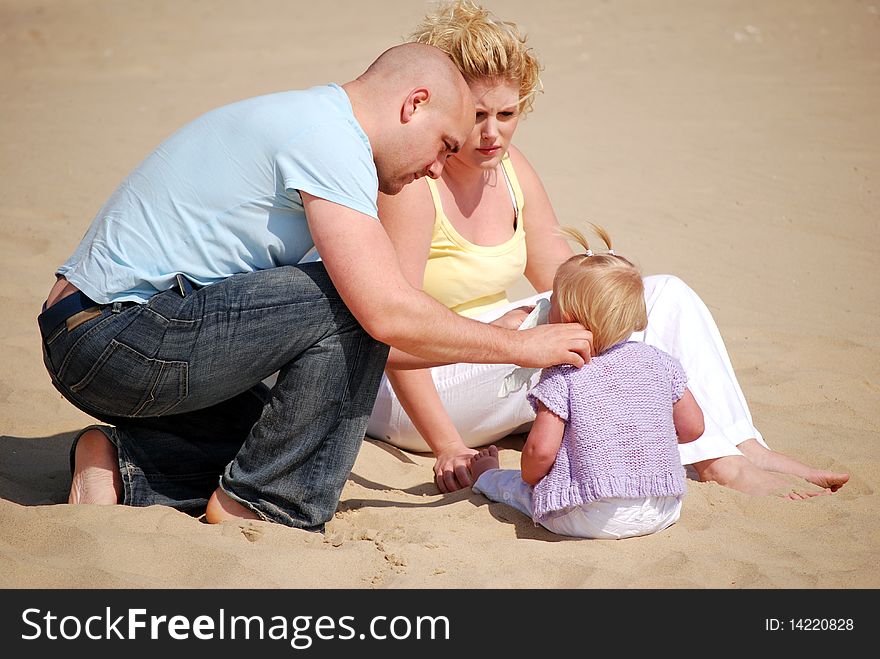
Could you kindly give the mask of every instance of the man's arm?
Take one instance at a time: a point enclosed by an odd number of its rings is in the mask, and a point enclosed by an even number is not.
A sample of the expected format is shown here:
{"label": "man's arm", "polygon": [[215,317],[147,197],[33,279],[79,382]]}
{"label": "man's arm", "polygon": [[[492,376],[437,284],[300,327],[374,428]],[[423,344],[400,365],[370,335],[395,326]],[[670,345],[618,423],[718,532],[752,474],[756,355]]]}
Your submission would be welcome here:
{"label": "man's arm", "polygon": [[302,198],[312,236],[329,275],[343,300],[367,332],[378,340],[422,358],[442,362],[512,363],[528,367],[544,367],[559,364],[583,365],[590,358],[590,333],[578,324],[554,324],[523,331],[509,330],[467,319],[455,314],[409,283],[402,273],[392,244],[382,226],[373,219],[354,210],[302,192]]}

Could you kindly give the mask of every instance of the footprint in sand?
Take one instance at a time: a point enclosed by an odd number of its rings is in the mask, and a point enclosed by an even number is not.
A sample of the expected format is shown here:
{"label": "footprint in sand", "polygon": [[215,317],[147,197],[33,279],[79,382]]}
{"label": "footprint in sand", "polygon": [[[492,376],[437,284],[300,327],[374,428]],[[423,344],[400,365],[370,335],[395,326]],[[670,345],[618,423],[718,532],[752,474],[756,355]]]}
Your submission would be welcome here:
{"label": "footprint in sand", "polygon": [[247,524],[248,525],[241,526],[240,529],[241,534],[250,542],[255,542],[259,540],[263,536],[264,532],[263,530],[253,525]]}

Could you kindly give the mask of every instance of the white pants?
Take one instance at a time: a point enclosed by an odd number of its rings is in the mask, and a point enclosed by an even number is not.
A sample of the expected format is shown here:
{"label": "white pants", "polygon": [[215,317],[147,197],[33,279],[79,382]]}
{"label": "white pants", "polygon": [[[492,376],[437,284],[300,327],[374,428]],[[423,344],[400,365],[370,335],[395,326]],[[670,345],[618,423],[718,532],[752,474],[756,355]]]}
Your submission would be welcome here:
{"label": "white pants", "polygon": [[[642,341],[666,351],[680,361],[688,377],[688,387],[703,410],[706,431],[699,439],[679,446],[683,465],[728,455],[742,455],[736,445],[753,437],[766,446],[754,425],[722,339],[711,313],[696,293],[675,276],[657,275],[644,278],[648,323],[647,330],[632,335],[631,339]],[[534,414],[526,399],[527,387],[500,399],[498,393],[504,379],[515,366],[511,365],[458,363],[429,369],[441,400],[466,445],[470,447],[484,446],[513,433],[527,431],[534,419]],[[431,451],[402,408],[388,380],[383,377],[366,434],[406,450],[424,452]],[[484,322],[490,322],[512,308],[534,303],[538,298],[550,296],[544,293],[512,303],[478,318]],[[533,376],[532,385],[537,382],[537,373]]]}
{"label": "white pants", "polygon": [[[622,498],[605,498],[562,511],[539,523],[551,532],[561,535],[585,538],[604,539],[619,539],[656,533],[674,524],[680,517],[682,501],[678,496]],[[520,470],[491,469],[483,473],[473,486],[473,491],[481,493],[492,501],[506,504],[528,516],[532,516],[532,488],[522,480]]]}

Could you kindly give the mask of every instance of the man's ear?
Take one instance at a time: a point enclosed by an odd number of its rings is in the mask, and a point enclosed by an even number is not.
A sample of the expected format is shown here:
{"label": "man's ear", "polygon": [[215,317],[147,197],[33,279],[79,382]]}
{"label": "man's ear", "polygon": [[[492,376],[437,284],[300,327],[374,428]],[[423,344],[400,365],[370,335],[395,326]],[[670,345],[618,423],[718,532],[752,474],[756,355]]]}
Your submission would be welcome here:
{"label": "man's ear", "polygon": [[430,91],[426,88],[414,88],[407,96],[401,111],[401,123],[408,123],[419,107],[421,105],[427,103],[430,97]]}

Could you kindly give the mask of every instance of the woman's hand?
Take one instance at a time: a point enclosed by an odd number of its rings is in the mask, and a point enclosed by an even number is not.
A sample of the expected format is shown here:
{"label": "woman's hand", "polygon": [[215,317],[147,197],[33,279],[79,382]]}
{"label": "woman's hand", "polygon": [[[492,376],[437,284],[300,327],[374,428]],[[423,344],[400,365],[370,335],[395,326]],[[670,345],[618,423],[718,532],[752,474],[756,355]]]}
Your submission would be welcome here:
{"label": "woman's hand", "polygon": [[463,443],[444,450],[437,454],[434,469],[436,486],[444,493],[449,493],[473,485],[469,468],[469,464],[472,456],[477,454],[478,450],[467,448]]}
{"label": "woman's hand", "polygon": [[489,324],[508,329],[518,329],[522,323],[535,307],[531,305],[514,308],[492,322]]}

